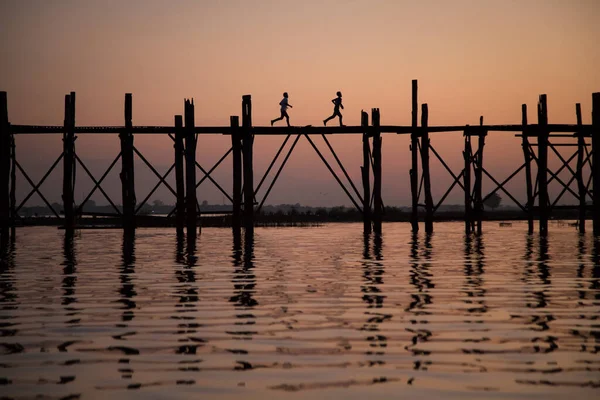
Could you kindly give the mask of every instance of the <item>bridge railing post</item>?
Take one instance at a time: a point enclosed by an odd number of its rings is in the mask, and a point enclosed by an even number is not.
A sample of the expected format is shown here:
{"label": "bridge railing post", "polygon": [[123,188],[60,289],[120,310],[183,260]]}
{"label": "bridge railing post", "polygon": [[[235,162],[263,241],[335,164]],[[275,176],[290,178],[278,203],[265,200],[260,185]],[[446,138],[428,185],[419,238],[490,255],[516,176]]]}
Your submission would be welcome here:
{"label": "bridge railing post", "polygon": [[[476,214],[476,231],[479,236],[482,232],[482,222],[484,209],[482,192],[483,182],[483,156],[485,144],[485,139],[487,135],[487,131],[484,131],[479,128],[478,135],[478,147],[475,168],[474,202]],[[480,117],[480,126],[483,125],[483,117]]]}
{"label": "bridge railing post", "polygon": [[533,207],[534,209],[533,188],[531,170],[531,152],[529,142],[529,130],[527,127],[528,123],[527,108],[527,104],[522,104],[522,148],[524,157],[525,169],[526,191],[527,201],[526,205],[528,225],[528,233],[532,234],[534,230],[534,214]]}
{"label": "bridge railing post", "polygon": [[373,231],[378,235],[382,233],[382,222],[383,206],[381,194],[382,188],[382,144],[381,133],[379,129],[380,125],[380,112],[378,108],[373,108],[372,113],[373,141],[373,175],[374,179],[373,186],[373,202],[374,206],[373,213]]}
{"label": "bridge railing post", "polygon": [[75,226],[74,197],[75,171],[75,138],[74,134],[75,122],[75,92],[71,92],[69,95],[65,95],[65,111],[63,141],[63,190],[62,195],[64,215],[64,227],[69,234],[74,230]]}
{"label": "bridge railing post", "polygon": [[580,233],[585,233],[586,227],[585,228],[586,206],[586,188],[583,176],[584,161],[586,144],[585,143],[584,135],[581,129],[582,121],[581,107],[580,103],[576,103],[576,118],[578,127],[577,138],[577,162],[576,177],[578,188],[579,203],[578,214],[578,229]]}
{"label": "bridge railing post", "polygon": [[125,129],[119,134],[121,147],[121,155],[122,167],[120,175],[122,188],[123,226],[124,231],[128,234],[132,233],[135,229],[135,210],[136,202],[134,172],[134,139],[132,131],[132,94],[128,92],[125,96],[124,118],[125,122]]}
{"label": "bridge railing post", "polygon": [[11,171],[10,142],[11,138],[8,118],[7,97],[7,93],[3,91],[0,94],[0,239],[3,248],[8,244],[9,228],[9,204],[10,200],[9,185]]}
{"label": "bridge railing post", "polygon": [[421,150],[423,181],[423,185],[425,200],[425,208],[426,212],[425,219],[425,229],[426,233],[433,233],[433,201],[431,192],[430,163],[429,155],[430,143],[428,128],[428,104],[422,104],[421,125],[422,130],[421,139]]}
{"label": "bridge railing post", "polygon": [[196,150],[197,144],[195,130],[195,109],[193,101],[186,99],[184,105],[185,141],[186,198],[186,221],[188,240],[188,246],[190,240],[195,240],[197,227],[197,205],[196,182]]}
{"label": "bridge railing post", "polygon": [[230,116],[230,125],[232,129],[231,135],[232,147],[233,188],[232,189],[233,208],[232,217],[232,229],[238,234],[241,227],[241,214],[242,192],[242,148],[241,137],[239,129],[239,116]]}
{"label": "bridge railing post", "polygon": [[419,148],[418,119],[418,80],[412,80],[412,104],[411,125],[412,127],[410,151],[411,149],[411,160],[410,179],[412,200],[411,217],[412,232],[418,232],[419,228],[418,221],[418,202],[419,198],[418,191],[418,154]]}
{"label": "bridge railing post", "polygon": [[371,156],[368,126],[368,113],[364,111],[361,111],[361,126],[363,127],[364,131],[362,135],[363,155],[363,164],[361,168],[361,173],[363,188],[363,232],[368,235],[372,232],[371,211],[371,206],[370,169],[370,160]]}
{"label": "bridge railing post", "polygon": [[538,111],[538,186],[539,226],[539,231],[541,235],[546,235],[548,232],[548,186],[547,173],[548,151],[548,142],[549,134],[547,128],[548,119],[547,112],[547,99],[545,93],[539,96]]}
{"label": "bridge railing post", "polygon": [[464,172],[463,179],[464,183],[465,209],[464,213],[465,227],[465,234],[470,234],[472,226],[472,209],[471,186],[472,151],[470,138],[471,139],[468,125],[464,132],[464,149],[463,153],[464,163]]}
{"label": "bridge railing post", "polygon": [[178,234],[183,234],[185,223],[185,198],[184,163],[184,141],[183,120],[182,115],[175,115],[174,119],[175,131],[174,154],[176,186],[176,230]]}
{"label": "bridge railing post", "polygon": [[252,132],[252,112],[251,95],[244,95],[242,98],[242,116],[243,138],[243,170],[244,192],[244,226],[248,234],[254,231],[254,196],[253,173],[253,142],[254,140]]}
{"label": "bridge railing post", "polygon": [[600,92],[592,94],[592,151],[593,197],[593,229],[594,235],[600,235]]}

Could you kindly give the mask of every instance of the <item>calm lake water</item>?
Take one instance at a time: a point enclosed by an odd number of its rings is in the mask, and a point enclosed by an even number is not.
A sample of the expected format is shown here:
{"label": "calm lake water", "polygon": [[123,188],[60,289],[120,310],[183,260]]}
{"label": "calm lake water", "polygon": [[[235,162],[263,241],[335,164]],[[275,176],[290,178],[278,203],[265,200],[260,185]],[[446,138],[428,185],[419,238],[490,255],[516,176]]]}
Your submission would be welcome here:
{"label": "calm lake water", "polygon": [[361,224],[333,224],[312,228],[257,228],[254,237],[235,244],[229,229],[204,229],[194,248],[178,240],[173,229],[140,229],[133,240],[126,240],[120,230],[83,230],[69,243],[61,230],[45,227],[19,229],[14,249],[0,269],[0,397],[19,398],[102,398],[115,399],[204,398],[419,399],[600,398],[600,255],[591,235],[579,236],[573,227],[551,224],[548,240],[527,235],[524,222],[505,228],[489,222],[482,237],[465,238],[462,223],[439,223],[431,238],[422,233],[413,238],[408,224],[384,224],[383,239],[364,241]]}

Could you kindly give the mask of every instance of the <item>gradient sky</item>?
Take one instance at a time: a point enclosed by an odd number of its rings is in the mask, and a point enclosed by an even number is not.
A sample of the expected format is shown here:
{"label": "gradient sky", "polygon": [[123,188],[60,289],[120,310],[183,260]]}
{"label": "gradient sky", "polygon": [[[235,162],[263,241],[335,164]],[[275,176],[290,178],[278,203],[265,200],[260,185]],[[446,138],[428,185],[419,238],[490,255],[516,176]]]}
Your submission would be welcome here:
{"label": "gradient sky", "polygon": [[[108,0],[2,0],[0,4],[0,90],[8,91],[10,123],[19,124],[62,124],[65,93],[77,91],[77,125],[123,125],[123,93],[133,92],[135,125],[171,125],[175,114],[182,114],[184,98],[195,98],[197,125],[228,125],[230,115],[240,115],[242,94],[252,94],[254,125],[267,125],[278,113],[282,91],[289,92],[291,122],[296,125],[318,124],[333,111],[330,101],[338,90],[343,91],[345,124],[360,124],[360,110],[380,107],[382,124],[410,124],[411,79],[419,79],[419,101],[429,103],[430,125],[477,124],[480,114],[488,124],[520,123],[521,103],[529,104],[531,122],[535,122],[534,112],[539,93],[548,94],[550,123],[575,123],[575,102],[581,102],[585,124],[590,122],[591,92],[600,91],[600,0],[425,0],[421,1],[383,0],[224,1]],[[302,138],[267,203],[299,203],[311,205],[351,204],[307,143]],[[408,136],[385,135],[383,143],[383,197],[386,205],[410,204]],[[59,135],[17,137],[18,159],[36,181],[60,153],[62,144]],[[487,140],[484,163],[500,180],[523,162],[519,139],[508,133],[492,133]],[[78,138],[77,153],[99,175],[118,152],[118,137],[97,135]],[[362,159],[360,135],[342,135],[330,139],[353,179],[358,183]],[[136,136],[136,145],[163,173],[172,163],[172,142],[166,137]],[[454,169],[461,170],[463,142],[461,134],[434,134],[431,143]],[[221,136],[201,136],[198,146],[198,162],[209,168],[229,147],[229,140]],[[283,138],[258,138],[255,142],[255,181],[259,179]],[[432,160],[433,194],[437,200],[451,181],[439,163]],[[137,199],[143,198],[154,181],[146,167],[137,163]],[[51,201],[60,201],[60,168],[42,188]],[[226,189],[231,189],[231,164],[229,159],[214,174]],[[202,184],[198,198],[221,203],[223,198],[214,188]],[[120,204],[120,190],[117,171],[109,177],[107,191]],[[92,185],[79,168],[76,198],[77,202]],[[510,188],[522,199],[525,177],[519,176]],[[153,196],[172,204],[173,200],[165,189]],[[447,202],[462,203],[463,194],[455,190]],[[20,178],[18,194],[22,197],[29,186]]]}

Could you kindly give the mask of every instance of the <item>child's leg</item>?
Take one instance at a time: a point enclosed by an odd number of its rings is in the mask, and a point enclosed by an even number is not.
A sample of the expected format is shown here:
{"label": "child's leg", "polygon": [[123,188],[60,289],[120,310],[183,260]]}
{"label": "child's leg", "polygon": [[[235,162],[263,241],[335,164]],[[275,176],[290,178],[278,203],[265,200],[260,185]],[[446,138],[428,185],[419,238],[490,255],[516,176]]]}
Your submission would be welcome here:
{"label": "child's leg", "polygon": [[286,112],[282,111],[280,117],[275,119],[271,120],[271,125],[272,125],[276,122],[282,120],[284,118],[284,114],[288,114]]}
{"label": "child's leg", "polygon": [[339,118],[339,120],[340,126],[344,126],[343,123],[342,118],[343,120],[343,116],[342,115],[338,110],[337,115]]}
{"label": "child's leg", "polygon": [[326,126],[326,124],[327,122],[332,119],[335,118],[336,114],[335,113],[333,114],[329,117],[327,118],[323,121]]}

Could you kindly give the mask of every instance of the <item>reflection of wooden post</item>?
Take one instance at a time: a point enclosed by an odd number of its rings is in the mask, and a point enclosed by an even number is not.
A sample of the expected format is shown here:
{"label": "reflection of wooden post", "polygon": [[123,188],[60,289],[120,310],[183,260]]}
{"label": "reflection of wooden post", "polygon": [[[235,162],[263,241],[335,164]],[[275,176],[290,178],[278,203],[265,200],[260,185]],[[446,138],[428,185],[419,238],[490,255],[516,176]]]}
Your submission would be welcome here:
{"label": "reflection of wooden post", "polygon": [[196,147],[195,124],[195,110],[193,100],[185,100],[184,106],[185,140],[186,182],[186,221],[188,240],[188,244],[191,237],[192,241],[195,238],[197,226],[197,212],[196,208],[197,204],[196,193]]}
{"label": "reflection of wooden post", "polygon": [[426,213],[425,218],[425,229],[426,233],[433,233],[433,201],[431,191],[431,184],[429,164],[429,155],[430,141],[428,131],[428,104],[422,104],[422,111],[421,124],[422,130],[421,143],[422,159],[423,181]]}
{"label": "reflection of wooden post", "polygon": [[531,155],[528,137],[529,131],[527,128],[528,121],[527,116],[527,104],[522,104],[522,124],[523,128],[522,133],[522,148],[524,157],[525,169],[526,188],[527,202],[526,207],[528,222],[528,232],[529,234],[533,233],[534,226],[533,215],[534,217],[533,208],[534,204],[533,197],[533,189],[531,173]]}
{"label": "reflection of wooden post", "polygon": [[233,202],[232,227],[238,234],[241,226],[242,178],[242,152],[239,127],[239,116],[230,116],[230,124],[232,129],[231,133],[233,166]]}
{"label": "reflection of wooden post", "polygon": [[183,233],[185,222],[185,195],[184,172],[184,141],[183,120],[181,115],[176,115],[174,119],[175,127],[175,137],[174,150],[176,186],[176,229],[178,234]]}
{"label": "reflection of wooden post", "polygon": [[577,134],[578,136],[577,147],[578,145],[576,178],[578,187],[579,205],[579,211],[578,228],[580,233],[585,233],[586,199],[586,188],[583,177],[583,172],[585,149],[585,139],[581,128],[582,122],[581,107],[580,103],[576,103],[576,114],[578,129]]}
{"label": "reflection of wooden post", "polygon": [[364,234],[370,234],[372,230],[371,219],[371,207],[370,202],[371,198],[370,179],[370,147],[368,129],[368,113],[361,110],[361,125],[364,130],[362,137],[363,149],[363,166],[361,167],[363,188],[363,228]]}
{"label": "reflection of wooden post", "polygon": [[10,129],[8,121],[7,93],[3,91],[0,94],[0,237],[3,247],[8,243],[9,227],[9,203],[10,201],[9,186],[11,164],[10,149],[11,144]]}
{"label": "reflection of wooden post", "polygon": [[471,154],[472,152],[470,140],[470,135],[467,128],[464,133],[464,141],[465,139],[463,155],[464,159],[464,173],[463,178],[464,182],[465,208],[465,214],[464,218],[465,222],[465,232],[467,235],[471,233],[472,210],[471,189]]}
{"label": "reflection of wooden post", "polygon": [[63,192],[62,196],[65,222],[65,229],[68,231],[73,231],[75,226],[74,195],[75,152],[74,143],[75,139],[74,135],[75,117],[75,93],[73,92],[69,95],[65,95],[65,111],[63,141]]}
{"label": "reflection of wooden post", "polygon": [[124,113],[125,121],[125,127],[124,131],[120,133],[121,150],[122,170],[120,175],[122,186],[123,226],[126,233],[131,233],[135,228],[135,208],[136,202],[134,172],[134,140],[132,131],[132,96],[130,92],[125,95],[125,109]]}
{"label": "reflection of wooden post", "polygon": [[243,170],[244,192],[244,226],[247,232],[253,232],[254,224],[254,197],[253,174],[253,141],[251,111],[251,95],[244,95],[242,99],[242,115],[243,137]]}
{"label": "reflection of wooden post", "polygon": [[372,125],[374,130],[373,135],[373,174],[374,178],[373,193],[373,202],[374,206],[373,213],[373,229],[376,234],[382,234],[382,223],[383,205],[381,196],[382,182],[382,159],[381,148],[382,146],[381,133],[379,129],[380,125],[380,114],[379,109],[375,108],[372,111]]}
{"label": "reflection of wooden post", "polygon": [[411,164],[410,177],[412,200],[411,221],[412,231],[417,233],[419,229],[418,220],[418,142],[418,137],[419,137],[417,129],[418,119],[418,85],[417,80],[412,80],[412,124],[411,143],[410,147],[411,153]]}
{"label": "reflection of wooden post", "polygon": [[538,198],[539,204],[539,231],[541,235],[546,235],[548,231],[548,184],[547,180],[548,140],[548,134],[547,125],[548,124],[546,95],[542,94],[539,99],[538,108],[538,190],[539,194]]}
{"label": "reflection of wooden post", "polygon": [[593,93],[592,104],[592,151],[593,197],[593,229],[594,235],[600,235],[600,92]]}

